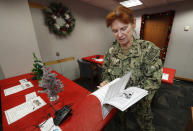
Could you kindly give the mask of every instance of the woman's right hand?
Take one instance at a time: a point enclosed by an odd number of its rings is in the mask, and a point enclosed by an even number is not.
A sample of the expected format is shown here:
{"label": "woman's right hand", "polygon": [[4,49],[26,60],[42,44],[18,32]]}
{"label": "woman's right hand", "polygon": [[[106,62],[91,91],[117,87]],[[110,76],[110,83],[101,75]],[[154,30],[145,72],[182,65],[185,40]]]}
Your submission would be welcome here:
{"label": "woman's right hand", "polygon": [[100,83],[100,87],[102,87],[106,85],[107,84],[109,83],[106,81],[104,81]]}

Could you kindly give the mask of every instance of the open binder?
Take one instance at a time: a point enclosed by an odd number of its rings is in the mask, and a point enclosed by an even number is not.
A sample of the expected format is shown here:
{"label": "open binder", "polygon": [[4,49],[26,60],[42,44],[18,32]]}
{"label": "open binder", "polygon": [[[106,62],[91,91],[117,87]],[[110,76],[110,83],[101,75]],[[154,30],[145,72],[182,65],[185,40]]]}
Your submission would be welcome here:
{"label": "open binder", "polygon": [[[128,87],[126,90],[125,88],[130,78],[131,74],[131,72],[130,72],[123,76],[124,77],[118,78],[116,79],[104,86],[100,88],[96,91],[91,94],[94,95],[99,99],[102,109],[103,118],[105,118],[113,107],[115,107],[120,110],[123,111],[124,111],[131,106],[140,100],[149,93],[145,90],[137,87]],[[110,105],[112,106],[109,106]]]}

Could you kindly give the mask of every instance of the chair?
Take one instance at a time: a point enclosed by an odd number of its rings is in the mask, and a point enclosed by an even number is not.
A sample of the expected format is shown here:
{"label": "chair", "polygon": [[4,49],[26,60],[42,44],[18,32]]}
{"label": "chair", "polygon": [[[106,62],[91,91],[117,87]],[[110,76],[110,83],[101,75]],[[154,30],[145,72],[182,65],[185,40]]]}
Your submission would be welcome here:
{"label": "chair", "polygon": [[97,67],[93,65],[89,62],[85,61],[81,59],[76,60],[78,61],[78,63],[80,71],[80,78],[81,80],[86,79],[90,79],[91,81],[91,87],[94,87],[94,76],[95,78],[98,74],[97,71]]}
{"label": "chair", "polygon": [[97,73],[98,80],[98,84],[100,84],[102,81],[102,66],[98,64],[97,63],[97,67],[98,73],[97,71],[98,75]]}
{"label": "chair", "polygon": [[191,114],[190,112],[191,119],[189,120],[185,129],[185,131],[193,131],[193,107],[191,107]]}

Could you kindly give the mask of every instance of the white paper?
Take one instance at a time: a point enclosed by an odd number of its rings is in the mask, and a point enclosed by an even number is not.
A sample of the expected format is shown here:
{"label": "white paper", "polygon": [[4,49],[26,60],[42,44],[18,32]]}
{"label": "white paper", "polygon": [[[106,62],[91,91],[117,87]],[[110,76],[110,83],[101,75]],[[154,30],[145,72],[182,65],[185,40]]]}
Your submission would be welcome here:
{"label": "white paper", "polygon": [[31,92],[33,93],[30,93],[26,95],[25,94],[26,102],[31,100],[37,97],[36,92]]}
{"label": "white paper", "polygon": [[149,93],[145,90],[140,88],[134,87],[130,87],[128,88],[122,92],[120,93],[116,96],[105,102],[107,104],[113,105],[114,106],[122,111],[126,110],[126,109],[134,104],[148,94]]}
{"label": "white paper", "polygon": [[102,62],[103,62],[103,58],[98,59],[96,58],[91,58],[95,60],[95,61]]}
{"label": "white paper", "polygon": [[99,88],[99,89],[92,93],[92,95],[96,96],[99,100],[101,102],[101,106],[103,102],[107,93],[107,91],[110,85],[114,84],[114,83],[120,79],[121,78],[118,78],[116,79],[102,87]]}
{"label": "white paper", "polygon": [[[118,78],[109,83],[102,87],[101,87],[96,91],[91,94],[94,95],[95,95],[99,100],[101,104],[102,112],[103,119],[107,118],[106,117],[109,113],[113,107],[112,106],[108,106],[104,105],[105,101],[107,101],[112,98],[116,96],[118,93],[123,91],[130,77],[131,73],[130,72],[128,73],[124,76],[122,78]],[[117,88],[118,87],[120,88]]]}
{"label": "white paper", "polygon": [[30,101],[29,101],[33,106],[33,111],[34,111],[40,108],[45,105],[46,105],[46,104],[43,99],[39,96],[35,98]]}
{"label": "white paper", "polygon": [[102,108],[102,114],[104,120],[109,113],[114,107],[110,105],[103,105]]}
{"label": "white paper", "polygon": [[131,106],[148,94],[149,93],[145,90],[137,87],[130,87],[126,89],[125,88],[130,78],[131,73],[127,73],[127,74],[122,77],[123,78],[118,78],[114,80],[106,85],[100,88],[91,95],[95,95],[99,100],[101,102],[103,119],[106,117],[111,110],[113,108],[111,108],[105,104],[107,104],[111,105],[117,108],[122,111],[124,111]]}
{"label": "white paper", "polygon": [[21,104],[17,106],[12,108],[5,111],[6,119],[7,117],[8,124],[11,124],[16,121],[22,118],[32,112],[40,108],[45,105],[47,104],[40,98],[42,97],[36,97],[36,98],[32,100]]}
{"label": "white paper", "polygon": [[21,83],[21,86],[24,88],[22,89],[27,89],[34,86],[33,85],[31,82],[23,82],[25,83]]}
{"label": "white paper", "polygon": [[25,83],[21,83],[21,85],[14,86],[4,90],[5,97],[6,96],[7,96],[21,91],[27,89],[34,86],[33,85],[31,82],[23,82]]}
{"label": "white paper", "polygon": [[108,90],[105,96],[104,102],[108,101],[109,99],[113,98],[123,91],[124,91],[125,87],[127,84],[130,78],[131,74],[130,72],[128,73],[121,78],[118,78],[118,80],[112,84],[110,85],[109,86]]}
{"label": "white paper", "polygon": [[169,76],[169,74],[163,73],[162,78],[162,79],[167,80],[168,80]]}
{"label": "white paper", "polygon": [[62,131],[59,126],[55,126],[53,120],[52,116],[51,118],[50,118],[47,120],[43,122],[39,125],[41,131]]}
{"label": "white paper", "polygon": [[7,117],[8,124],[10,124],[20,119],[28,114],[33,111],[33,106],[32,104],[28,102],[29,103],[24,103],[20,105],[10,109],[6,111],[5,110],[6,119]]}
{"label": "white paper", "polygon": [[102,87],[100,86],[95,86],[99,89]]}
{"label": "white paper", "polygon": [[26,79],[22,79],[18,81],[21,83],[24,83],[29,81]]}
{"label": "white paper", "polygon": [[103,104],[104,100],[108,90],[109,86],[113,84],[121,78],[118,78],[116,79],[102,87],[98,86],[99,89],[92,93],[92,95],[96,96],[100,102],[101,103],[101,107],[103,119],[107,118],[106,117],[112,109],[113,107],[112,106],[104,105]]}
{"label": "white paper", "polygon": [[18,92],[23,90],[23,87],[20,85],[16,85],[18,86],[14,86],[4,90],[5,97],[6,96],[7,96]]}

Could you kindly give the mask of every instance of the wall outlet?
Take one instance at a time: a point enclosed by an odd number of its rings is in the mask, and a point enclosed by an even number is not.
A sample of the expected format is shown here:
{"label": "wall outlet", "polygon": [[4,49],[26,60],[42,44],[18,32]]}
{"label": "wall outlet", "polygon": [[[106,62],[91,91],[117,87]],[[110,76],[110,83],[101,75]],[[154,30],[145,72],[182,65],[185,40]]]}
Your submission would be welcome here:
{"label": "wall outlet", "polygon": [[184,26],[184,31],[189,31],[190,27],[191,26]]}

